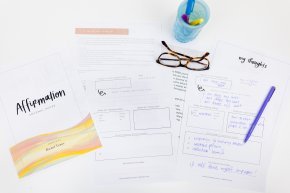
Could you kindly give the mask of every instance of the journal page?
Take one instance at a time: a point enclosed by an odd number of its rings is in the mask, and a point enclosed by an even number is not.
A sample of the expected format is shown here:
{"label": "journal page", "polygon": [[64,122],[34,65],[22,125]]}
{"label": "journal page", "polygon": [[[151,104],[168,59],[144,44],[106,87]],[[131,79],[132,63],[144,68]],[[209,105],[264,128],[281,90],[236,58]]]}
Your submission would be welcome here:
{"label": "journal page", "polygon": [[[261,191],[265,189],[265,184],[266,176],[277,131],[276,126],[280,111],[281,105],[286,104],[284,100],[289,78],[289,66],[286,64],[268,57],[227,44],[223,44],[218,46],[212,66],[213,71],[189,75],[187,91],[185,101],[184,116],[182,121],[181,134],[181,142],[179,146],[179,160],[178,169],[182,178],[189,179],[199,183],[212,184],[217,184]],[[251,126],[267,96],[272,86],[276,88],[262,115],[258,120],[253,132],[248,141],[243,142]]]}

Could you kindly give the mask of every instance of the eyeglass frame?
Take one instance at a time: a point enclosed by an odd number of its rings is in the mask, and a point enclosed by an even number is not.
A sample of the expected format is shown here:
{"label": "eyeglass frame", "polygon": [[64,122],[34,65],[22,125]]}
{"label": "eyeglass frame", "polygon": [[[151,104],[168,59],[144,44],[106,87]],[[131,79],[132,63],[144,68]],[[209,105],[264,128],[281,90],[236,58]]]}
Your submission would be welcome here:
{"label": "eyeglass frame", "polygon": [[[199,71],[209,70],[210,65],[210,61],[206,57],[211,53],[207,52],[202,56],[200,57],[192,57],[175,51],[171,50],[164,40],[160,42],[171,52],[165,52],[161,53],[156,61],[158,64],[169,67],[175,68],[180,67],[184,67],[190,70]],[[160,61],[161,56],[165,54],[168,54],[173,56],[177,58],[179,61],[179,65],[177,66],[168,65],[164,64],[161,62]],[[196,68],[192,68],[188,67],[188,65],[190,62],[194,62],[198,63],[202,65],[205,65],[205,68],[198,69]],[[207,62],[207,64],[200,62],[204,60],[208,61]],[[182,64],[182,60],[186,60],[186,64]],[[182,58],[179,56],[182,56],[186,58]],[[172,59],[166,59],[169,60],[174,60]]]}

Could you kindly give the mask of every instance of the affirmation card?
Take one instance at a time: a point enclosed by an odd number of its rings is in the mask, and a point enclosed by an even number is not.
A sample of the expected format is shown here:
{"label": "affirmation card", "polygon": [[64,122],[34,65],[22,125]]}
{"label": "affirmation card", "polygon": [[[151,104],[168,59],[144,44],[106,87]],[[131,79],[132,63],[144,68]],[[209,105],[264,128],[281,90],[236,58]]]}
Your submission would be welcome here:
{"label": "affirmation card", "polygon": [[11,130],[14,142],[10,149],[11,154],[18,173],[19,178],[23,177],[42,169],[78,155],[83,154],[101,147],[101,144],[92,119],[88,110],[82,86],[77,74],[72,68],[62,65],[63,61],[60,55],[56,54],[17,68],[0,74],[0,92],[1,109],[5,112],[9,127],[8,129]]}

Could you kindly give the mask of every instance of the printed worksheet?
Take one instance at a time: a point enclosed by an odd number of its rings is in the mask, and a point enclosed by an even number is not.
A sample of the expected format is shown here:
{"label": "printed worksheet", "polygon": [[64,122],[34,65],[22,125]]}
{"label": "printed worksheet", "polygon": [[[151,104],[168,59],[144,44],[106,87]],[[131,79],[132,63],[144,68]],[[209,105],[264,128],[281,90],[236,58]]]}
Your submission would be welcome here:
{"label": "printed worksheet", "polygon": [[[279,61],[227,44],[220,44],[217,49],[212,67],[213,71],[196,74],[192,73],[189,75],[181,131],[181,138],[179,146],[178,169],[180,177],[184,179],[190,179],[201,184],[217,184],[260,191],[264,190],[267,170],[270,161],[276,133],[276,125],[281,105],[283,104],[289,77],[289,66]],[[245,137],[252,123],[271,87],[275,85],[276,89],[273,95],[254,130],[248,142],[244,143]],[[273,74],[279,74],[279,76],[273,76]]]}
{"label": "printed worksheet", "polygon": [[81,77],[83,81],[89,103],[92,116],[100,133],[103,146],[95,155],[92,169],[96,172],[95,177],[100,184],[113,183],[153,182],[167,179],[171,179],[175,167],[176,143],[176,129],[174,119],[174,115],[171,108],[171,94],[170,83],[166,80],[171,78],[165,76],[159,69],[135,69],[119,71],[95,71],[81,73]]}
{"label": "printed worksheet", "polygon": [[78,68],[90,104],[92,116],[100,130],[103,147],[101,151],[96,153],[93,165],[96,181],[102,184],[109,183],[116,183],[153,182],[171,178],[175,167],[175,156],[177,152],[176,132],[180,128],[175,125],[174,112],[172,108],[172,81],[170,72],[159,65],[155,61],[159,51],[157,41],[162,26],[158,25],[139,24],[133,25],[113,24],[115,25],[99,25],[95,27],[78,26],[75,30],[78,61]]}
{"label": "printed worksheet", "polygon": [[10,151],[19,177],[21,178],[37,171],[78,155],[86,153],[101,147],[101,144],[88,108],[81,82],[76,71],[70,68],[70,64],[64,66],[63,62],[65,61],[61,54],[55,54],[11,70],[1,73],[0,78],[0,99],[1,111],[4,111],[10,130],[14,140],[11,144]]}

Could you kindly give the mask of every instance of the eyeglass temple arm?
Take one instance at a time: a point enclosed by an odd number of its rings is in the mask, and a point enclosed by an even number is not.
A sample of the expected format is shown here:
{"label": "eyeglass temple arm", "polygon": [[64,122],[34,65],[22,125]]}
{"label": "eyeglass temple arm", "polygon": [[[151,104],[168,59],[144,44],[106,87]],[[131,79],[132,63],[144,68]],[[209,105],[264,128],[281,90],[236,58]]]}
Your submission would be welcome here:
{"label": "eyeglass temple arm", "polygon": [[[161,41],[164,46],[170,51],[174,53],[188,58],[193,59],[195,59],[193,57],[186,55],[180,53],[175,51],[171,50],[168,45],[167,45],[165,41]],[[202,57],[199,57],[201,58],[197,61],[200,61],[207,57],[209,54],[207,51]]]}
{"label": "eyeglass temple arm", "polygon": [[174,53],[191,59],[193,58],[187,55],[185,55],[181,53],[174,51],[171,49],[169,47],[166,43],[165,41],[161,41],[164,46],[170,51]]}
{"label": "eyeglass temple arm", "polygon": [[[206,57],[211,53],[206,52],[203,56],[199,57],[194,57],[196,58],[191,57],[191,60],[195,62],[199,62],[203,60],[208,60]],[[180,58],[183,59],[185,58]],[[198,60],[193,60],[196,59]]]}
{"label": "eyeglass temple arm", "polygon": [[199,57],[196,57],[200,59],[196,61],[201,61],[205,59],[210,53],[206,52],[203,56]]}

